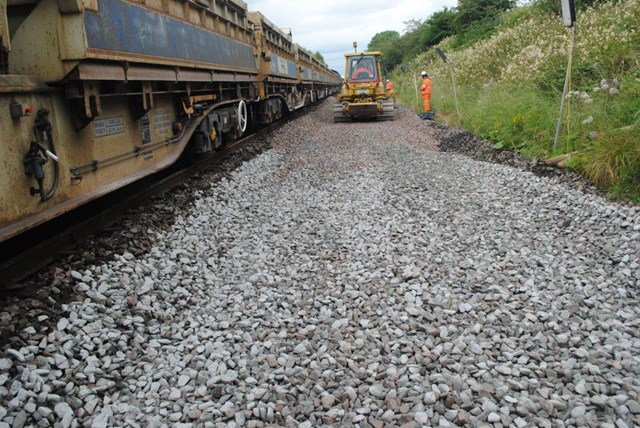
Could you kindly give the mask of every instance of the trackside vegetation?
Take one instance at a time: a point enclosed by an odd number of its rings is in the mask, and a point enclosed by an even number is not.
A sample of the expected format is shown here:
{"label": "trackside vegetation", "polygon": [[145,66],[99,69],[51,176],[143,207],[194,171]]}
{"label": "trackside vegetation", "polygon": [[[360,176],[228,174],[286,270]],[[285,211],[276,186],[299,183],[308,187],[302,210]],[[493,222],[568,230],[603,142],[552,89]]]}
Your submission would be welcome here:
{"label": "trackside vegetation", "polygon": [[[516,151],[526,156],[548,158],[563,154],[572,154],[566,165],[586,175],[598,186],[609,191],[612,195],[640,203],[640,0],[578,2],[578,8],[570,87],[558,142],[554,142],[569,52],[572,45],[572,33],[564,27],[558,8],[560,3],[544,0],[510,8],[476,22],[466,22],[467,28],[460,33],[448,35],[432,45],[424,44],[414,57],[396,66],[392,74],[401,103],[419,111],[421,104],[415,86],[420,70],[427,69],[433,81],[432,104],[437,114],[437,120],[463,128],[492,142],[496,148]],[[434,51],[437,46],[447,54],[449,62],[445,64]],[[456,110],[452,76],[455,77],[460,116]],[[447,9],[441,13],[456,17],[456,9]],[[412,25],[425,31],[427,21],[421,26]],[[505,10],[504,1],[497,5]]]}

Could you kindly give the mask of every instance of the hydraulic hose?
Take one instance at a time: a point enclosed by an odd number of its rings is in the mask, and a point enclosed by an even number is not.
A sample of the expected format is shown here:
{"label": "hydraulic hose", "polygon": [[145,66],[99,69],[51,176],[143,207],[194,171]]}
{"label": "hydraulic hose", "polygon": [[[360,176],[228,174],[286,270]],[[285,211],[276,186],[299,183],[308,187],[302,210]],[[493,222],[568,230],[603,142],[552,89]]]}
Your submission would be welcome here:
{"label": "hydraulic hose", "polygon": [[52,128],[51,124],[48,120],[49,111],[41,107],[37,113],[34,127],[34,131],[37,142],[45,148],[48,146],[48,151],[54,155],[52,156],[48,154],[46,155],[54,161],[54,178],[50,188],[41,195],[41,202],[44,202],[50,199],[54,194],[58,187],[60,171],[52,133]]}

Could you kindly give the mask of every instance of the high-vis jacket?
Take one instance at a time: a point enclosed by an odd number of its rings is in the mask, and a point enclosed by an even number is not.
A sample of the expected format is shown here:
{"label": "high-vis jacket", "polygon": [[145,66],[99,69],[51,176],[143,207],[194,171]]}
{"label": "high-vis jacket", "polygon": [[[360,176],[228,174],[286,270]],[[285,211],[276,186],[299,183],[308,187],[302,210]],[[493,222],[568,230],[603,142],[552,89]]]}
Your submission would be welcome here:
{"label": "high-vis jacket", "polygon": [[421,91],[423,100],[424,110],[425,112],[430,110],[430,101],[432,85],[431,79],[427,76],[423,76],[423,83],[421,87]]}

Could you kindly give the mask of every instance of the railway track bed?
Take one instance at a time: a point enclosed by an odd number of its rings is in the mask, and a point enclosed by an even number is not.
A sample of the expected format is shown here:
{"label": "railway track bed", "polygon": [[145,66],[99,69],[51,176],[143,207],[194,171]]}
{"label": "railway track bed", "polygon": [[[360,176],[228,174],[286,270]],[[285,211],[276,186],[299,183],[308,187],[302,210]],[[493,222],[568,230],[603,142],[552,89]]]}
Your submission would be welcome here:
{"label": "railway track bed", "polygon": [[7,423],[24,421],[104,426],[166,424],[278,426],[401,426],[487,424],[509,426],[587,425],[591,423],[640,424],[639,303],[640,209],[609,202],[596,194],[521,170],[440,151],[431,126],[401,108],[395,122],[332,123],[331,99],[313,113],[288,124],[265,140],[272,148],[213,184],[193,193],[194,203],[186,212],[178,209],[185,201],[176,199],[177,221],[165,229],[126,224],[123,233],[154,238],[150,249],[118,248],[109,261],[62,264],[54,275],[52,301],[67,299],[55,317],[46,315],[47,300],[26,307],[14,299],[0,314],[3,329],[14,318],[33,320],[6,335],[0,363],[5,371],[0,400]]}

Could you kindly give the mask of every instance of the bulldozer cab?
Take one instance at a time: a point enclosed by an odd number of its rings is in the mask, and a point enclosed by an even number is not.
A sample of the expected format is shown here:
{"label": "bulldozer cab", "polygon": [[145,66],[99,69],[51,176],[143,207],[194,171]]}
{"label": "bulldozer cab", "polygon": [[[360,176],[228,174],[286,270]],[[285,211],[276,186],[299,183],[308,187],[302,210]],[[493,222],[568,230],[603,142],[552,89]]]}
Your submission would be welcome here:
{"label": "bulldozer cab", "polygon": [[382,51],[369,51],[360,53],[345,53],[345,66],[344,83],[340,92],[337,96],[338,103],[334,104],[333,112],[335,122],[342,122],[361,119],[394,120],[395,116],[395,91],[387,89],[384,84],[384,71],[382,61]]}
{"label": "bulldozer cab", "polygon": [[346,75],[348,81],[355,82],[371,82],[379,80],[378,59],[373,55],[363,55],[354,56],[349,58],[348,57]]}

